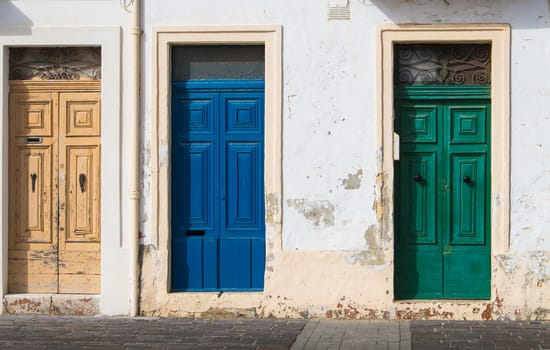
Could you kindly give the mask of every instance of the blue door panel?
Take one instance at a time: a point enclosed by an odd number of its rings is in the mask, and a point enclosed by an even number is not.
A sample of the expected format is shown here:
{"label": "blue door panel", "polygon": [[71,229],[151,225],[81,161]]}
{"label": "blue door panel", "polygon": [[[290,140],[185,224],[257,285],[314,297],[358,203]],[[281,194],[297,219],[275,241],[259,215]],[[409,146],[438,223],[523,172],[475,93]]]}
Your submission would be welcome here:
{"label": "blue door panel", "polygon": [[172,113],[178,116],[177,118],[172,118],[172,129],[182,134],[178,135],[179,136],[214,135],[217,122],[215,115],[218,103],[218,95],[211,93],[184,93],[174,95]]}
{"label": "blue door panel", "polygon": [[202,253],[202,240],[194,240],[178,239],[172,238],[172,250],[178,254],[172,254],[172,286],[174,290],[178,290],[194,288],[202,288],[202,260],[203,262]]}
{"label": "blue door panel", "polygon": [[202,289],[210,290],[214,290],[218,289],[218,267],[219,239],[203,239],[203,263],[202,261],[203,269],[203,282]]}
{"label": "blue door panel", "polygon": [[203,81],[173,82],[172,119],[172,170],[171,174],[172,200],[172,291],[262,290],[264,283],[265,258],[264,187],[263,183],[264,141],[264,112],[263,81],[237,82]]}
{"label": "blue door panel", "polygon": [[177,252],[172,258],[172,288],[175,290],[216,290],[218,287],[217,267],[218,263],[218,239],[202,239],[195,237],[187,239],[181,239],[173,240],[172,247],[173,252]]}
{"label": "blue door panel", "polygon": [[174,190],[173,197],[173,222],[179,226],[194,230],[214,230],[213,216],[215,209],[212,200],[213,194],[215,189],[214,176],[216,172],[214,163],[215,153],[212,143],[208,142],[199,142],[191,143],[187,142],[180,145],[177,150],[180,156],[173,161],[174,167],[173,173],[178,175],[172,178],[172,182]]}
{"label": "blue door panel", "polygon": [[225,290],[235,289],[249,289],[251,285],[251,258],[250,239],[220,239],[220,274],[221,288]]}
{"label": "blue door panel", "polygon": [[226,133],[230,135],[236,133],[249,133],[259,135],[263,133],[263,93],[255,93],[251,92],[246,94],[240,93],[225,93],[221,95],[222,114],[226,116]]}
{"label": "blue door panel", "polygon": [[251,238],[251,258],[254,263],[251,264],[251,289],[256,290],[263,290],[264,286],[265,260],[266,253],[265,250],[265,240],[262,236],[262,238]]}
{"label": "blue door panel", "polygon": [[[263,234],[262,225],[263,217],[259,217],[263,212],[263,202],[262,198],[263,192],[263,179],[258,172],[261,155],[259,143],[229,143],[227,146],[227,166],[226,183],[227,193],[226,230],[230,231],[241,230],[254,230],[258,232],[247,232],[244,236]],[[233,232],[226,232],[226,235],[233,235]]]}

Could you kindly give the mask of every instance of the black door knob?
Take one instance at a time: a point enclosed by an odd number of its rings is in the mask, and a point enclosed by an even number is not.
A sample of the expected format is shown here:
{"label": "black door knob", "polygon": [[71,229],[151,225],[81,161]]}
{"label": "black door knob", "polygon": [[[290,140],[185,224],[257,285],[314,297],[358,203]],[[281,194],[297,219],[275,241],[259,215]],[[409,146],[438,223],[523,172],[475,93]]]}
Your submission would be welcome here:
{"label": "black door knob", "polygon": [[414,177],[414,181],[416,182],[420,182],[424,180],[423,179],[421,175],[420,174],[416,174]]}
{"label": "black door knob", "polygon": [[470,184],[471,182],[471,178],[468,176],[464,176],[463,178],[463,182],[467,184]]}

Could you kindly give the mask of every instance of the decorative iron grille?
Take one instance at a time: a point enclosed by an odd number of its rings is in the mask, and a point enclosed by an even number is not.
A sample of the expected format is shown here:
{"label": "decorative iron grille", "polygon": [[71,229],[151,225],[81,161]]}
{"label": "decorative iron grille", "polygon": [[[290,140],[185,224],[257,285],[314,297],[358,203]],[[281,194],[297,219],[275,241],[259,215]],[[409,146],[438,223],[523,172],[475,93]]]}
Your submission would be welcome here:
{"label": "decorative iron grille", "polygon": [[409,45],[401,44],[395,46],[395,83],[399,85],[491,85],[491,44],[413,44]]}
{"label": "decorative iron grille", "polygon": [[101,49],[97,47],[26,47],[24,48],[10,48],[9,62],[10,66],[9,79],[14,80],[77,80],[82,79],[101,80]]}

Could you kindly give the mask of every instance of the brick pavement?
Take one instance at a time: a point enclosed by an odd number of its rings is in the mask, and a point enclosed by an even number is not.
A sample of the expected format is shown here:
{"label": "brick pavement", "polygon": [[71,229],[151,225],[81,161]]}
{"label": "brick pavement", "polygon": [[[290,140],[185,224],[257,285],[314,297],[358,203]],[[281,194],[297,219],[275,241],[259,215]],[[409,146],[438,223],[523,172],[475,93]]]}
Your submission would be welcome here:
{"label": "brick pavement", "polygon": [[271,320],[241,319],[221,320],[169,318],[80,317],[60,316],[16,316],[2,315],[0,319],[0,350],[23,349],[27,350],[44,349],[154,349],[241,349],[272,350],[331,349],[406,350],[458,349],[462,350],[475,349],[531,349],[535,350],[550,349],[550,322],[503,321],[391,321],[287,320]]}
{"label": "brick pavement", "polygon": [[260,320],[248,319],[226,320],[212,320],[169,318],[127,318],[48,316],[0,316],[0,349],[5,350],[11,349],[40,350],[44,349],[75,350],[99,349],[103,350],[116,349],[164,349],[168,350],[177,349],[241,349],[274,350],[289,349],[306,322],[302,320]]}
{"label": "brick pavement", "polygon": [[413,350],[444,349],[458,349],[462,350],[479,349],[498,349],[519,350],[534,349],[539,350],[546,349],[550,350],[550,322],[508,321],[411,321],[411,341]]}
{"label": "brick pavement", "polygon": [[411,334],[409,328],[409,322],[405,321],[382,321],[360,320],[313,320],[308,322],[294,344],[290,349],[295,350],[340,349],[345,350],[361,350],[365,349],[372,350],[407,350],[411,349]]}

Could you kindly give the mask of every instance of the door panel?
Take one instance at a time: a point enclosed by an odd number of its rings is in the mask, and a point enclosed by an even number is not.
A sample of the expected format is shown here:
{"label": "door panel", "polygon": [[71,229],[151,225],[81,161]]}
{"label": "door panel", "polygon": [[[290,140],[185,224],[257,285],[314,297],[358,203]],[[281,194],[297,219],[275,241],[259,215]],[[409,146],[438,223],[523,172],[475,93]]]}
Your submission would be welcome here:
{"label": "door panel", "polygon": [[404,143],[437,143],[438,133],[438,120],[441,112],[440,110],[440,106],[436,104],[416,102],[404,102],[398,106],[400,120],[399,118],[400,132],[400,140]]}
{"label": "door panel", "polygon": [[40,243],[55,244],[52,232],[52,171],[51,167],[52,159],[52,150],[51,146],[45,145],[36,146],[26,145],[18,145],[14,155],[16,167],[14,181],[15,183],[13,195],[15,212],[15,225],[14,229],[15,235],[15,243]]}
{"label": "door panel", "polygon": [[453,154],[451,158],[452,179],[451,218],[450,244],[485,244],[485,207],[486,203],[485,198],[485,154]]}
{"label": "door panel", "polygon": [[482,249],[468,248],[460,249],[460,247],[452,246],[452,250],[450,254],[444,254],[444,288],[443,293],[446,298],[479,299],[488,299],[490,295],[491,270],[490,259],[487,252]]}
{"label": "door panel", "polygon": [[246,238],[234,239],[228,238],[220,240],[220,263],[221,269],[220,273],[221,281],[221,288],[225,290],[229,290],[233,289],[238,290],[263,290],[264,264],[259,262],[263,262],[265,257],[265,240],[260,238]]}
{"label": "door panel", "polygon": [[204,81],[191,83],[192,87],[180,82],[173,85],[172,138],[172,290],[181,291],[261,290],[263,286],[263,275],[265,267],[265,240],[263,190],[263,82],[235,83],[237,89],[229,82],[215,82]]}
{"label": "door panel", "polygon": [[224,236],[233,235],[233,231],[252,230],[259,231],[261,228],[261,220],[258,208],[262,207],[259,202],[261,195],[258,191],[262,187],[257,183],[263,179],[258,174],[261,151],[259,143],[229,143],[227,146],[227,176],[226,220],[225,229],[232,232],[226,232]]}
{"label": "door panel", "polygon": [[222,102],[222,108],[221,113],[226,116],[226,131],[228,134],[239,133],[248,133],[259,134],[263,132],[261,128],[263,124],[260,119],[263,108],[262,104],[263,102],[262,95],[257,93],[244,96],[242,94],[230,93],[221,94]]}
{"label": "door panel", "polygon": [[53,136],[52,132],[53,128],[53,119],[52,114],[57,107],[57,105],[51,93],[47,92],[40,93],[11,93],[10,108],[14,117],[11,121],[15,124],[11,126],[15,137],[39,136],[48,137]]}
{"label": "door panel", "polygon": [[442,286],[443,282],[443,277],[441,272],[443,268],[443,261],[441,255],[441,249],[439,245],[429,245],[419,249],[413,245],[400,247],[395,258],[396,274],[397,278],[394,284],[394,293],[396,297],[403,299],[437,299],[443,296]]}
{"label": "door panel", "polygon": [[401,160],[401,169],[399,182],[402,189],[400,198],[402,205],[399,227],[401,228],[399,239],[401,244],[437,244],[436,229],[436,210],[437,206],[436,195],[436,153],[403,153]]}
{"label": "door panel", "polygon": [[485,144],[487,141],[487,121],[489,120],[488,107],[489,106],[481,104],[477,105],[471,103],[467,104],[463,103],[461,104],[455,103],[447,107],[446,113],[450,116],[450,123],[451,137],[450,142],[453,144]]}
{"label": "door panel", "polygon": [[[404,97],[396,98],[396,114],[395,128],[400,136],[400,160],[395,162],[396,217],[395,276],[394,281],[396,298],[416,298],[420,299],[443,298],[484,299],[490,297],[490,186],[489,159],[490,101],[481,98],[469,99],[465,95],[456,100],[456,94],[449,86],[442,89],[432,86],[433,93],[427,94],[428,87],[419,87],[417,96],[414,87],[400,90]],[[461,86],[462,91],[468,90]]]}
{"label": "door panel", "polygon": [[184,237],[186,236],[172,237],[172,290],[202,291],[213,291],[219,289],[218,273],[219,239],[197,236]]}
{"label": "door panel", "polygon": [[172,198],[174,207],[178,208],[178,212],[173,212],[173,221],[176,227],[184,228],[195,230],[214,230],[214,225],[213,218],[215,211],[212,200],[214,191],[214,174],[217,173],[214,163],[215,151],[211,142],[197,142],[193,143],[187,142],[179,144],[174,146],[174,153],[179,156],[173,160],[174,173],[179,175],[172,180],[174,190]]}
{"label": "door panel", "polygon": [[198,92],[196,93],[189,93],[184,90],[175,90],[173,98],[173,108],[172,113],[179,116],[172,119],[172,125],[173,129],[176,133],[175,135],[178,139],[182,137],[188,137],[202,135],[214,135],[216,126],[219,122],[215,119],[214,114],[218,104],[218,95],[213,93]]}
{"label": "door panel", "polygon": [[65,120],[61,123],[65,128],[62,132],[68,137],[89,137],[100,136],[101,125],[100,124],[100,97],[98,93],[88,93],[83,92],[79,93],[60,93],[61,116]]}
{"label": "door panel", "polygon": [[67,225],[65,229],[65,242],[99,242],[99,199],[100,195],[99,188],[100,181],[99,166],[99,160],[100,150],[98,145],[75,145],[66,147],[67,161],[67,165],[66,184],[69,194],[68,206],[66,207],[67,219]]}

